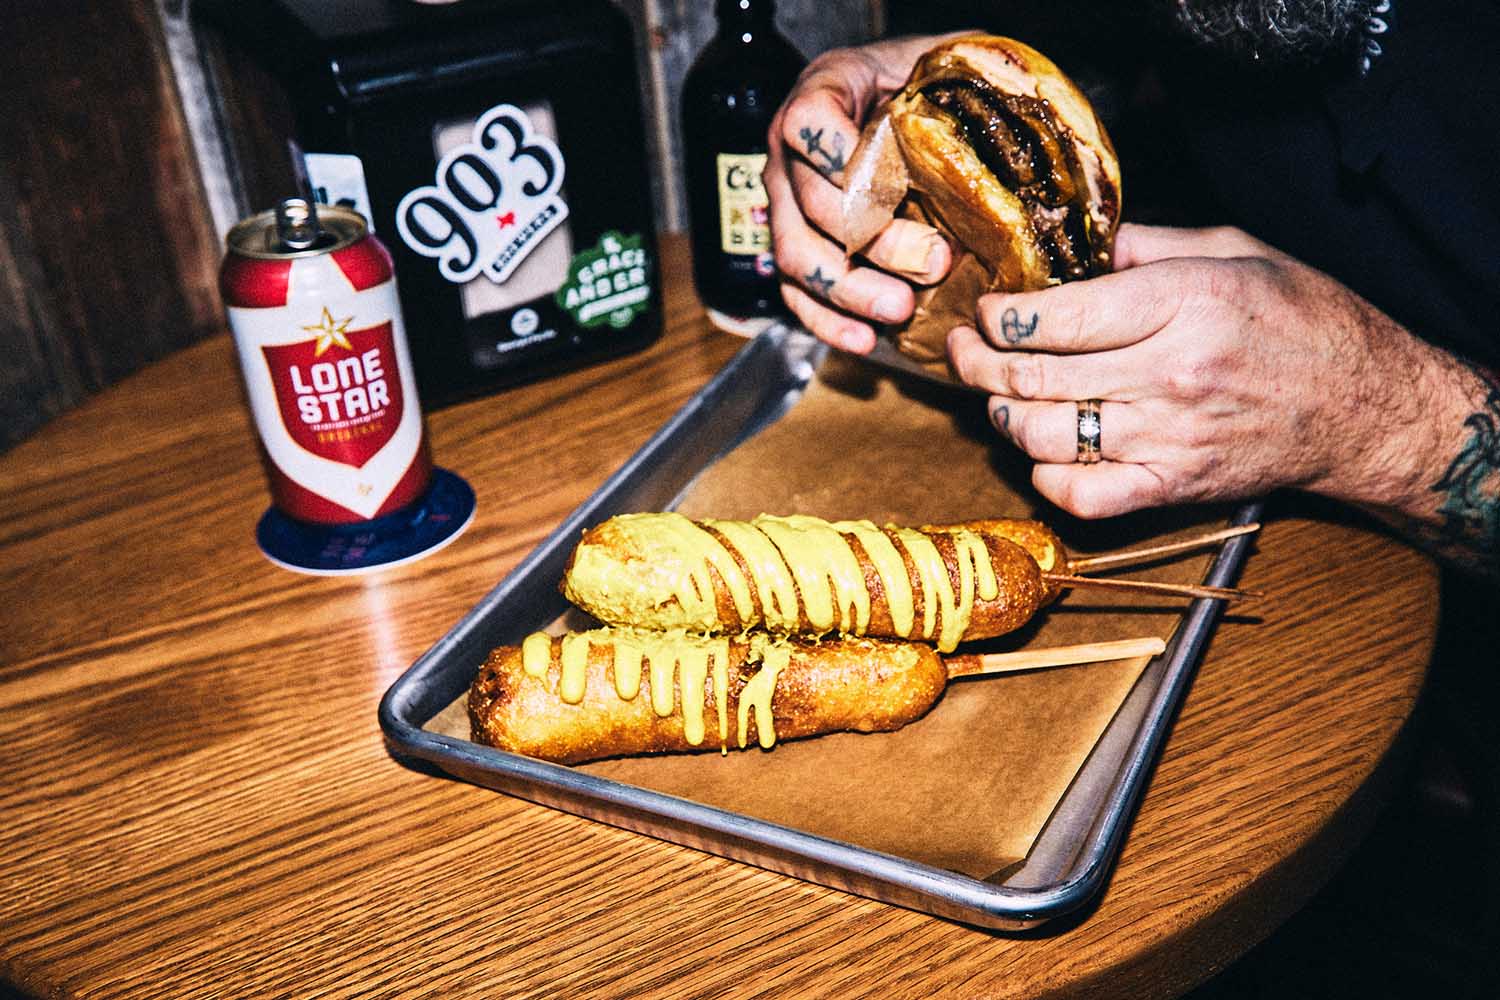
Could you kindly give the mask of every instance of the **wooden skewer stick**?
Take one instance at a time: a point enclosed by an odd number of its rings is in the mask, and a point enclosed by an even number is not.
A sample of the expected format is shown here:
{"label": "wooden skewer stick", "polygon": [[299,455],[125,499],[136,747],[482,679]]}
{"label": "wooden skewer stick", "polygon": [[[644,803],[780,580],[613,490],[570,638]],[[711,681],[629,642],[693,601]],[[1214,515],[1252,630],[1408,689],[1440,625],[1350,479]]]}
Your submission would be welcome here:
{"label": "wooden skewer stick", "polygon": [[1261,525],[1256,523],[1224,529],[1174,543],[1169,543],[1136,550],[1069,560],[1069,569],[1076,573],[1095,570],[1105,567],[1125,565],[1146,561],[1160,556],[1202,548],[1236,537],[1258,531]]}
{"label": "wooden skewer stick", "polygon": [[950,678],[955,677],[996,674],[1042,668],[1122,660],[1159,654],[1165,650],[1164,640],[1153,636],[993,654],[972,654],[948,657],[944,660]]}
{"label": "wooden skewer stick", "polygon": [[1231,588],[1161,582],[1079,576],[1061,574],[1043,573],[1042,578],[1045,582],[1054,583],[1070,588],[1088,588],[1225,600],[1237,600],[1265,596],[1258,592]]}

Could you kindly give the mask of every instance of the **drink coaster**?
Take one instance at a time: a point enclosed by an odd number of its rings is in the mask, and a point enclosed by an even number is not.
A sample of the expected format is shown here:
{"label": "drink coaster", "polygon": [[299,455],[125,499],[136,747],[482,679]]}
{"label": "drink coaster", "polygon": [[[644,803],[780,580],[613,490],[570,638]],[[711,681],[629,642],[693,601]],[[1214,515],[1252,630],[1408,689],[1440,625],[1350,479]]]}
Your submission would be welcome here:
{"label": "drink coaster", "polygon": [[474,491],[465,480],[445,469],[434,467],[429,488],[419,502],[374,520],[342,525],[317,524],[294,520],[272,506],[257,525],[256,540],[263,554],[273,563],[293,571],[315,575],[343,575],[367,572],[413,562],[443,547],[458,537],[473,519],[476,503]]}

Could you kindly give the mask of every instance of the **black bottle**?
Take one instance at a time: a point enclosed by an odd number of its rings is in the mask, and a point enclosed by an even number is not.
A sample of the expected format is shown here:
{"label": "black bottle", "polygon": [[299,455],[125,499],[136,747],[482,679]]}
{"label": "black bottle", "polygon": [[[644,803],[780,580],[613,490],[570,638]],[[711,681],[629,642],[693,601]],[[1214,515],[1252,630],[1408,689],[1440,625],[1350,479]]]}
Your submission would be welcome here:
{"label": "black bottle", "polygon": [[773,0],[717,0],[718,32],[702,51],[685,77],[681,108],[684,140],[684,174],[688,197],[695,286],[705,305],[734,317],[765,316],[781,311],[766,215],[766,198],[760,178],[767,148],[767,128],[805,63],[803,56],[773,27]]}

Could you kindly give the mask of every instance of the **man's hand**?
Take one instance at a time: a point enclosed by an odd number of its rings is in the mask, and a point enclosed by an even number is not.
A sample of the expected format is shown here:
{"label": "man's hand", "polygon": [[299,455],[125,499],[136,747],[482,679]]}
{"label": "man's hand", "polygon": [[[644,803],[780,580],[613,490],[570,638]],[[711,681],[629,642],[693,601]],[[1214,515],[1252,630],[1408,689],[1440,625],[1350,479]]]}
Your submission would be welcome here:
{"label": "man's hand", "polygon": [[929,245],[924,267],[900,271],[906,277],[923,284],[939,281],[951,264],[951,249],[930,228],[909,220],[896,219],[866,247],[855,248],[872,267],[850,260],[841,242],[842,174],[864,122],[875,108],[901,87],[917,58],[939,40],[931,37],[913,37],[823,53],[806,68],[770,126],[768,159],[763,179],[768,196],[775,259],[782,276],[782,295],[788,306],[811,332],[836,347],[863,353],[874,347],[874,332],[869,320],[892,324],[910,318],[915,307],[911,284],[883,269],[895,269],[913,245]]}
{"label": "man's hand", "polygon": [[[978,306],[978,330],[961,327],[949,334],[950,357],[962,380],[992,392],[990,415],[997,428],[1037,461],[1032,480],[1041,493],[1064,509],[1082,517],[1105,517],[1149,506],[1256,496],[1278,487],[1298,487],[1436,525],[1440,520],[1434,486],[1469,436],[1464,422],[1484,397],[1483,386],[1458,360],[1420,341],[1341,284],[1234,229],[1185,230],[1125,225],[1116,242],[1117,273],[1034,292],[984,295]],[[1100,399],[1101,462],[1078,463],[1077,400]]]}

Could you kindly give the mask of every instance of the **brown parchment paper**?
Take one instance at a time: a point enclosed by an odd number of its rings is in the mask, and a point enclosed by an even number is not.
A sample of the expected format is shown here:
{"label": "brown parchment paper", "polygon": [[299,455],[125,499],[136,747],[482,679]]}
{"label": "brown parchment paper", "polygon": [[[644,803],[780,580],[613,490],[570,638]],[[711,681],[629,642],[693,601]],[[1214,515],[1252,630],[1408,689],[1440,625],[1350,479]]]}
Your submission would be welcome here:
{"label": "brown parchment paper", "polygon": [[[954,681],[927,716],[892,734],[842,734],[779,744],[773,749],[621,759],[578,765],[592,773],[981,878],[994,876],[1023,859],[1072,778],[1140,674],[1144,659]],[[920,524],[988,517],[1040,515],[1058,530],[1074,555],[1149,544],[1226,522],[1228,509],[1186,509],[1088,524],[1062,518],[1029,491],[1029,462],[1000,440],[986,421],[983,398],[889,375],[836,355],[787,415],[699,476],[679,509],[688,515],[746,519],[762,512]],[[997,651],[1150,635],[1167,638],[1181,617],[1185,601],[1072,590],[1020,632],[957,651]],[[1113,575],[1200,582],[1210,557],[1194,556]],[[429,728],[467,739],[469,726],[460,701],[433,720]],[[551,628],[588,627],[589,620],[575,611]]]}

